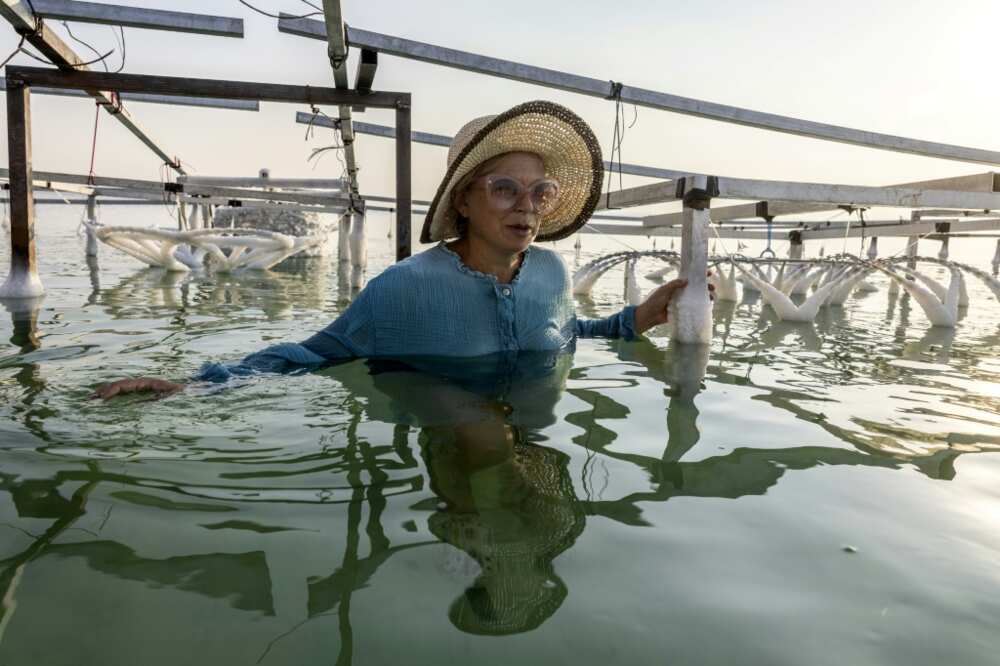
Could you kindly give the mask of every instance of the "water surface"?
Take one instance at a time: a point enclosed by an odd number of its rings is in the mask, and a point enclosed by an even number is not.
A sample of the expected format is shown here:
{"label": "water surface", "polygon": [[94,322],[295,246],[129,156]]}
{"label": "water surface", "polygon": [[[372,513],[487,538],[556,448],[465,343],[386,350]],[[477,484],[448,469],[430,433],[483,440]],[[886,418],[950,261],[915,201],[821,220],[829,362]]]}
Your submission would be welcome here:
{"label": "water surface", "polygon": [[[160,401],[132,395],[104,404],[87,399],[97,383],[137,373],[186,378],[207,360],[233,360],[273,342],[302,339],[332,320],[353,296],[330,260],[292,260],[267,273],[169,275],[108,250],[88,265],[74,231],[77,210],[41,206],[37,231],[46,298],[0,316],[0,664],[482,663],[996,664],[1000,638],[1000,306],[982,283],[970,279],[971,307],[955,332],[932,329],[915,303],[885,288],[822,312],[815,325],[783,324],[755,299],[716,306],[715,339],[707,358],[671,347],[662,330],[639,342],[584,340],[571,356],[483,360],[477,365],[423,368],[353,362],[306,375],[260,377],[229,388],[198,386]],[[621,308],[621,272],[611,272],[579,307],[581,315],[604,316]],[[160,208],[105,209],[105,223],[170,224]],[[392,261],[385,219],[371,222],[370,275]],[[589,236],[579,259],[568,241],[556,246],[571,264],[621,247]],[[991,252],[969,243],[953,245],[952,255],[983,267]]]}

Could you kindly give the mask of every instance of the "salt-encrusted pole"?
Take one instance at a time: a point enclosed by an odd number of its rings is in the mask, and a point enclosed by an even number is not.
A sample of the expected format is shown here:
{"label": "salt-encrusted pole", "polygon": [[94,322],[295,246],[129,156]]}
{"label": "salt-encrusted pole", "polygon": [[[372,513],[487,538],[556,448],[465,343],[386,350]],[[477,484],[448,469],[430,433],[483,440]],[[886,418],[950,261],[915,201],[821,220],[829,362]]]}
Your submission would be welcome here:
{"label": "salt-encrusted pole", "polygon": [[95,225],[97,224],[96,205],[96,194],[90,194],[87,199],[86,210],[86,222],[84,226],[86,237],[85,257],[94,257],[98,256],[99,250],[99,243],[97,238]]}
{"label": "salt-encrusted pole", "polygon": [[363,285],[363,278],[367,263],[367,243],[365,231],[365,213],[361,211],[354,211],[351,215],[352,220],[349,240],[352,266],[352,287],[360,289]]}
{"label": "salt-encrusted pole", "polygon": [[0,298],[32,298],[44,295],[44,288],[37,273],[36,252],[34,237],[34,202],[32,188],[30,104],[30,89],[21,81],[7,77],[6,83],[9,165],[11,257],[10,271],[0,290]]}
{"label": "salt-encrusted pole", "polygon": [[350,244],[350,235],[352,220],[351,211],[346,211],[340,218],[338,225],[338,262],[343,270],[345,264],[350,264],[351,258],[350,253],[351,249]]}
{"label": "salt-encrusted pole", "polygon": [[708,189],[708,180],[706,176],[694,176],[681,179],[678,184],[683,190],[683,214],[679,278],[687,280],[687,286],[672,299],[670,307],[670,316],[672,336],[677,342],[689,344],[710,344],[712,329],[712,305],[707,287],[707,236],[709,232],[711,195]]}
{"label": "salt-encrusted pole", "polygon": [[801,233],[800,231],[790,231],[789,236],[790,243],[789,250],[789,259],[798,260],[802,259],[804,251],[804,245]]}

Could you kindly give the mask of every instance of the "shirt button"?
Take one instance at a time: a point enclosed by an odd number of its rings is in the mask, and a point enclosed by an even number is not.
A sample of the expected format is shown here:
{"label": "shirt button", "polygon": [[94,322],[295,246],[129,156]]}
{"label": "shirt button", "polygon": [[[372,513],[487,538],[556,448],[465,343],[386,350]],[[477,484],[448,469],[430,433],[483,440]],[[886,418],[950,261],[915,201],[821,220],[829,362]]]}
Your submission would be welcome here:
{"label": "shirt button", "polygon": [[510,288],[506,287],[502,289],[502,294],[507,297],[511,296],[511,292]]}

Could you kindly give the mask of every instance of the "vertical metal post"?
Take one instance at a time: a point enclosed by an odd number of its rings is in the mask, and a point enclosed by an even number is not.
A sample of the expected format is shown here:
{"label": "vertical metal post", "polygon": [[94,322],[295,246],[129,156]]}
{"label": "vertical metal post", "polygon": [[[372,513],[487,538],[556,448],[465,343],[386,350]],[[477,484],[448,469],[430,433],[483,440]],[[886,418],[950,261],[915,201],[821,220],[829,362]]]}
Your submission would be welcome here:
{"label": "vertical metal post", "polygon": [[790,243],[789,250],[789,259],[799,260],[802,259],[804,251],[804,245],[801,233],[800,231],[790,231],[789,236]]}
{"label": "vertical metal post", "polygon": [[86,246],[85,255],[88,257],[97,257],[99,250],[99,244],[96,235],[96,230],[95,226],[97,221],[96,206],[96,194],[92,194],[88,196],[86,207],[86,221],[85,225],[86,241]]}
{"label": "vertical metal post", "polygon": [[703,176],[684,177],[683,212],[679,277],[687,281],[687,286],[671,300],[670,318],[674,340],[681,343],[696,344],[707,344],[711,342],[712,326],[712,306],[707,287],[707,262],[711,196],[708,190],[707,178]]}
{"label": "vertical metal post", "polygon": [[0,288],[0,298],[27,298],[43,296],[44,290],[37,273],[34,233],[34,204],[32,188],[30,104],[30,89],[23,82],[8,77],[6,81],[11,231],[11,260],[10,271],[5,282]]}
{"label": "vertical metal post", "polygon": [[412,206],[411,197],[411,110],[408,103],[398,103],[395,111],[396,147],[396,260],[401,261],[411,255],[411,210]]}
{"label": "vertical metal post", "polygon": [[[907,267],[911,269],[916,269],[916,258],[918,255],[918,249],[920,236],[915,235],[907,237],[907,245],[905,254],[907,258]],[[920,214],[918,210],[911,213],[911,222],[919,222],[920,218]]]}

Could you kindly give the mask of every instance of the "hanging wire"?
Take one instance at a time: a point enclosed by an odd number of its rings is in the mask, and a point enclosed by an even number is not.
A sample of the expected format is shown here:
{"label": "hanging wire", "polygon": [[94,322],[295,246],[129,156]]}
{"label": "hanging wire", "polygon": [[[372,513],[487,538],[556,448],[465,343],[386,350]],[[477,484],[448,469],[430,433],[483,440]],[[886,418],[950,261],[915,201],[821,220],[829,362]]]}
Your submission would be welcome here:
{"label": "hanging wire", "polygon": [[342,154],[345,146],[340,138],[339,130],[340,124],[339,120],[332,118],[316,106],[312,104],[311,109],[312,115],[306,129],[305,138],[306,141],[315,136],[315,127],[314,123],[317,117],[321,115],[331,121],[334,126],[335,140],[334,144],[313,149],[307,159],[307,163],[314,161],[313,170],[315,170],[323,156],[332,150],[337,158],[341,166],[341,178],[345,177],[347,173],[347,164]]}
{"label": "hanging wire", "polygon": [[297,15],[293,16],[287,15],[283,17],[279,15],[270,13],[260,9],[243,0],[236,0],[241,4],[259,14],[272,18],[277,18],[300,19],[320,15],[324,15],[322,11],[313,12],[303,15]]}
{"label": "hanging wire", "polygon": [[610,205],[610,197],[615,165],[616,154],[618,165],[617,169],[619,184],[619,191],[623,190],[623,180],[622,157],[621,148],[626,130],[630,129],[637,123],[637,106],[633,104],[633,119],[626,127],[625,114],[621,98],[623,84],[612,80],[610,84],[610,93],[606,99],[613,100],[615,104],[615,117],[611,147],[611,154],[609,162],[606,209],[613,209]]}
{"label": "hanging wire", "polygon": [[82,45],[94,53],[97,58],[89,62],[77,64],[77,67],[92,64],[99,62],[103,65],[106,71],[109,71],[106,59],[113,54],[115,49],[112,49],[102,56],[99,51],[87,42],[77,37],[72,31],[67,21],[62,21],[61,23],[66,30],[71,39]]}
{"label": "hanging wire", "polygon": [[602,231],[594,227],[588,222],[584,226],[588,227],[592,231],[607,237],[634,252],[640,252],[637,249],[625,242],[612,235]]}
{"label": "hanging wire", "polygon": [[100,115],[100,104],[95,104],[95,117],[92,141],[92,146],[88,176],[88,183],[94,186],[96,177],[95,168],[97,137],[98,127]]}
{"label": "hanging wire", "polygon": [[[115,32],[114,26],[111,26],[112,33],[119,44],[121,51],[121,62],[119,66],[115,71],[115,73],[119,73],[123,71],[126,63],[126,48],[124,30],[123,26],[118,26],[118,32]],[[119,39],[119,32],[120,34],[120,42]]]}
{"label": "hanging wire", "polygon": [[317,10],[321,12],[323,11],[322,8],[312,3],[307,0],[301,0],[302,2],[312,8]]}
{"label": "hanging wire", "polygon": [[17,53],[21,52],[22,47],[27,36],[23,34],[21,37],[17,46],[10,55],[5,58],[1,64],[0,62],[0,68],[4,67]]}

